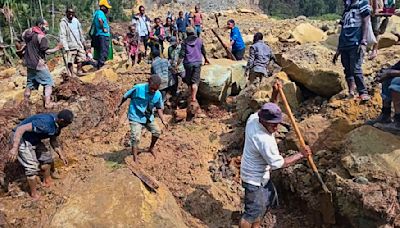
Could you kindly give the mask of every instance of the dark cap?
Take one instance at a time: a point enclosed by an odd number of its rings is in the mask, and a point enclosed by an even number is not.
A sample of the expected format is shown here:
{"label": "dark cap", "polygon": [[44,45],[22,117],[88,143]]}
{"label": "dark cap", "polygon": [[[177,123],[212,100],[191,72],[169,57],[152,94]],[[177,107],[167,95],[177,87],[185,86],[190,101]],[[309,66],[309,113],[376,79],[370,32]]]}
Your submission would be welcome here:
{"label": "dark cap", "polygon": [[283,119],[282,116],[282,112],[278,105],[277,105],[274,103],[267,103],[263,105],[258,113],[259,118],[264,121],[268,123],[281,123]]}

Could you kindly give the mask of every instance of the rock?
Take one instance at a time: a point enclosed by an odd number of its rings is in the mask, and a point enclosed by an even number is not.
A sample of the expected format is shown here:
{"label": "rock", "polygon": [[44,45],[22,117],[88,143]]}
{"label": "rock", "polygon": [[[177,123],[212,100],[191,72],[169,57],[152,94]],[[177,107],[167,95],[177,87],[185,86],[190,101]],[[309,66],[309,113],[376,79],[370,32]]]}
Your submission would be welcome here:
{"label": "rock", "polygon": [[330,97],[342,91],[346,87],[343,70],[340,65],[333,65],[331,62],[334,52],[321,45],[311,44],[306,44],[304,45],[300,45],[293,48],[286,52],[276,55],[278,63],[282,68],[282,70],[288,74],[290,79],[303,85],[312,92],[325,97]]}
{"label": "rock", "polygon": [[387,26],[386,32],[393,33],[399,33],[400,31],[400,17],[394,15],[389,18],[389,22]]}
{"label": "rock", "polygon": [[93,71],[96,69],[91,65],[86,65],[82,67],[83,72],[87,73],[88,72]]}
{"label": "rock", "polygon": [[368,184],[369,180],[366,178],[361,176],[359,177],[354,178],[354,182],[361,184]]}
{"label": "rock", "polygon": [[398,40],[398,37],[391,33],[387,33],[387,32],[379,36],[378,48],[385,48],[390,47],[396,44]]}
{"label": "rock", "polygon": [[244,35],[243,37],[243,41],[244,41],[246,45],[252,45],[253,43],[253,41],[254,35],[248,34],[249,35]]}
{"label": "rock", "polygon": [[183,221],[180,209],[172,195],[165,186],[161,185],[156,194],[149,192],[139,179],[134,176],[128,169],[117,169],[115,171],[94,176],[77,187],[78,191],[70,196],[68,200],[59,210],[51,221],[50,227],[186,227]]}
{"label": "rock", "polygon": [[400,168],[399,164],[400,152],[400,137],[380,130],[370,126],[363,126],[356,129],[349,134],[345,143],[344,154],[342,157],[342,164],[352,176],[359,176],[379,178],[383,180],[390,177],[394,177],[396,178],[400,177]]}
{"label": "rock", "polygon": [[201,76],[201,80],[199,86],[199,95],[207,99],[215,101],[219,101],[224,102],[227,96],[231,95],[232,91],[232,85],[234,88],[234,90],[240,90],[244,88],[246,82],[244,76],[246,61],[234,61],[226,59],[220,59],[216,60],[211,60],[211,64],[206,66],[202,67]]}
{"label": "rock", "polygon": [[247,87],[243,90],[240,93],[237,97],[237,102],[236,107],[238,116],[241,121],[245,122],[250,114],[254,112],[260,108],[263,103],[269,102],[272,95],[272,86],[274,82],[277,78],[283,80],[283,89],[288,100],[289,104],[293,110],[297,110],[301,102],[302,98],[301,92],[294,82],[286,80],[287,76],[284,72],[280,72],[268,78],[264,78],[260,85],[252,85]]}
{"label": "rock", "polygon": [[11,77],[15,75],[17,71],[17,69],[13,67],[0,71],[0,78],[7,78]]}
{"label": "rock", "polygon": [[[342,148],[342,142],[348,132],[352,131],[355,127],[347,120],[343,118],[338,118],[334,120],[329,120],[325,118],[321,115],[313,115],[298,124],[299,128],[302,133],[307,145],[309,145],[314,152],[327,150],[338,151]],[[285,141],[287,149],[296,150],[300,147],[297,137],[293,130],[286,135],[286,141]]]}
{"label": "rock", "polygon": [[292,31],[291,35],[298,43],[302,44],[310,42],[318,42],[323,41],[327,39],[327,35],[320,29],[308,23],[303,23],[299,25]]}
{"label": "rock", "polygon": [[239,13],[247,13],[256,14],[256,12],[254,12],[254,11],[250,9],[241,8],[237,10]]}
{"label": "rock", "polygon": [[96,84],[101,82],[104,80],[113,81],[117,81],[118,79],[118,74],[112,69],[108,68],[105,68],[101,69],[88,75],[79,78],[84,82],[88,82]]}

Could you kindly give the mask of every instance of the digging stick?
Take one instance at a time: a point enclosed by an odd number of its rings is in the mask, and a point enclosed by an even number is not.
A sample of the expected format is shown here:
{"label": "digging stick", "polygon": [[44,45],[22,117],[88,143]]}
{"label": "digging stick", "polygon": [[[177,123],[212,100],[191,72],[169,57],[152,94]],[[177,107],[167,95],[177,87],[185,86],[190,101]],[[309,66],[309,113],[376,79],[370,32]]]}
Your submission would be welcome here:
{"label": "digging stick", "polygon": [[227,54],[229,59],[236,61],[236,58],[235,57],[225,44],[223,42],[221,38],[214,29],[211,29],[211,30],[213,33],[217,38],[220,43],[221,43],[225,50]]}
{"label": "digging stick", "polygon": [[[307,156],[307,160],[310,166],[318,180],[323,190],[320,196],[320,208],[323,219],[325,223],[331,224],[335,224],[335,212],[332,200],[332,194],[326,185],[318,171],[317,167],[314,162],[312,155]],[[290,107],[288,103],[285,95],[281,87],[279,87],[279,93],[286,110],[299,141],[300,145],[303,149],[307,146],[302,135],[299,129],[293,114]]]}

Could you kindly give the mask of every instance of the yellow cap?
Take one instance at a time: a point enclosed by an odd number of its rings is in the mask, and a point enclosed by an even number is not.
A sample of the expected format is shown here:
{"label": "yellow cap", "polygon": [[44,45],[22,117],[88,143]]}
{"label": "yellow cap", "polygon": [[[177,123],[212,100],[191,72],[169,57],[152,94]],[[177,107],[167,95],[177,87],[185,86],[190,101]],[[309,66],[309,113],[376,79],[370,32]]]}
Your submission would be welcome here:
{"label": "yellow cap", "polygon": [[109,0],[100,0],[99,2],[99,6],[104,6],[109,9],[111,9],[112,8],[108,1]]}

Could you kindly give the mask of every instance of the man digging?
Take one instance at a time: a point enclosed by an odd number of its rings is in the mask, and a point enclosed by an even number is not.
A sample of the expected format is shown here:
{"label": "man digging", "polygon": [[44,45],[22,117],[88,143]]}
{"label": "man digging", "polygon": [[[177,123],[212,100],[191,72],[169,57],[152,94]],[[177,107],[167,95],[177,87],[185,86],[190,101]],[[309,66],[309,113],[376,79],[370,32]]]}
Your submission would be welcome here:
{"label": "man digging", "polygon": [[139,145],[143,127],[146,127],[152,134],[151,145],[150,143],[149,151],[156,159],[156,154],[154,147],[161,134],[159,127],[155,122],[154,113],[154,109],[157,109],[157,112],[164,126],[167,128],[168,126],[163,114],[163,110],[164,106],[161,93],[159,89],[161,83],[161,79],[158,75],[153,75],[149,78],[148,83],[138,84],[125,93],[116,111],[117,115],[121,106],[129,97],[131,99],[128,111],[128,118],[130,123],[131,133],[131,142],[133,159],[136,163],[138,154],[138,145]]}
{"label": "man digging", "polygon": [[8,161],[13,162],[18,156],[18,160],[25,170],[25,174],[27,178],[30,189],[31,197],[36,200],[40,198],[40,196],[36,189],[37,181],[37,177],[40,171],[43,171],[44,186],[48,187],[52,184],[52,179],[50,174],[53,161],[52,153],[46,147],[43,143],[42,140],[49,138],[51,147],[58,154],[60,159],[67,165],[68,161],[62,151],[58,142],[57,138],[60,134],[62,129],[72,123],[74,115],[71,111],[66,109],[59,112],[58,114],[54,113],[39,114],[31,116],[20,123],[13,131],[13,135],[12,142],[13,146],[9,154]]}
{"label": "man digging", "polygon": [[[270,178],[270,171],[275,169],[284,168],[294,164],[302,159],[307,157],[311,152],[309,148],[288,157],[284,158],[280,155],[274,135],[278,128],[278,124],[282,122],[282,113],[278,105],[274,103],[265,103],[258,112],[251,115],[247,122],[245,132],[245,141],[240,170],[242,182],[245,192],[244,202],[245,206],[243,215],[239,225],[240,228],[260,227],[262,219],[269,208],[273,206],[277,199],[276,198],[277,193],[273,184]],[[277,101],[278,88],[282,86],[280,83],[274,84],[274,89],[271,101]]]}

